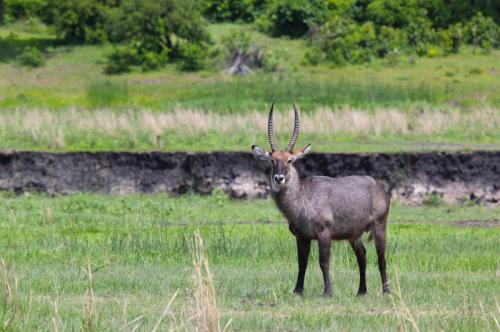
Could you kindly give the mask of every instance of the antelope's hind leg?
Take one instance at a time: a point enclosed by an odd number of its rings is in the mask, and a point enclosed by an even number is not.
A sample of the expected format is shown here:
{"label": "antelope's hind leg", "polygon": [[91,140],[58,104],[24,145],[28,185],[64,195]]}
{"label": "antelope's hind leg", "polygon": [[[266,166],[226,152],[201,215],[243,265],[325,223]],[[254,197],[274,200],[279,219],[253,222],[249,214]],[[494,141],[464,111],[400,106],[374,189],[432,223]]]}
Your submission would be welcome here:
{"label": "antelope's hind leg", "polygon": [[366,283],[366,250],[360,237],[356,240],[350,240],[350,243],[355,253],[357,260],[359,268],[359,276],[360,280],[359,281],[358,296],[366,294],[367,290]]}
{"label": "antelope's hind leg", "polygon": [[311,240],[302,238],[296,235],[297,246],[298,260],[298,274],[296,284],[294,291],[297,295],[302,295],[304,287],[304,283],[305,273],[307,268],[309,255],[310,252]]}

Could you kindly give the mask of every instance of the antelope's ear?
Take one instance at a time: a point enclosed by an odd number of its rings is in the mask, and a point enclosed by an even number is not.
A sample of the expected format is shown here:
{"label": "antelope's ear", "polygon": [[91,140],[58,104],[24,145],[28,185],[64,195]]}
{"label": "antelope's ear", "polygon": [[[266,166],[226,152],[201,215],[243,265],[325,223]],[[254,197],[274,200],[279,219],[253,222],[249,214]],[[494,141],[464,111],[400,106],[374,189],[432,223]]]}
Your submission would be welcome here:
{"label": "antelope's ear", "polygon": [[255,156],[262,160],[270,160],[271,158],[269,152],[255,145],[252,145],[252,150]]}
{"label": "antelope's ear", "polygon": [[311,148],[311,144],[308,144],[307,146],[297,152],[293,154],[293,161],[300,159],[304,157],[310,152]]}

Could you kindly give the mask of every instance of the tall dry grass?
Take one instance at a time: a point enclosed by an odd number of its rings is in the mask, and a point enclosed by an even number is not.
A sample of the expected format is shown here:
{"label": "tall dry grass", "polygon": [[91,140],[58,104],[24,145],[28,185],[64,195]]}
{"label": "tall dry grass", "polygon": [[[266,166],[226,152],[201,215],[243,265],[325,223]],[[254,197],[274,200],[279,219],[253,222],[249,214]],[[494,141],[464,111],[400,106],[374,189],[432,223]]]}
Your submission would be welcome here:
{"label": "tall dry grass", "polygon": [[[85,111],[73,109],[72,110],[55,112],[48,110],[26,110],[4,111],[0,113],[0,139],[7,141],[21,137],[34,142],[46,142],[48,148],[65,148],[69,137],[85,139],[92,137],[105,137],[111,139],[126,136],[131,140],[144,139],[152,146],[159,147],[163,135],[170,133],[181,136],[194,136],[215,133],[223,136],[230,135],[243,135],[255,136],[267,132],[267,113],[255,111],[237,114],[224,114],[185,109],[180,109],[170,112],[157,112],[148,110],[116,112],[107,110]],[[456,130],[465,135],[479,135],[493,132],[500,129],[500,110],[485,106],[471,111],[463,111],[456,109],[437,110],[433,109],[425,109],[408,111],[388,108],[377,109],[370,111],[346,107],[334,111],[328,108],[319,108],[312,113],[301,113],[301,133],[305,135],[327,135],[363,137],[380,137],[389,135],[410,136],[428,136],[439,135],[449,130]],[[275,111],[275,135],[288,136],[293,122],[293,112],[288,109]]]}
{"label": "tall dry grass", "polygon": [[208,332],[221,331],[220,320],[220,313],[217,305],[215,288],[212,274],[209,265],[208,258],[206,254],[203,241],[200,234],[199,230],[196,230],[194,234],[194,243],[191,249],[193,262],[193,268],[194,296],[196,307],[195,314],[192,320],[197,331]]}
{"label": "tall dry grass", "polygon": [[0,282],[1,290],[0,309],[2,320],[0,323],[0,331],[16,330],[18,324],[22,319],[22,312],[19,291],[19,277],[15,270],[12,267],[12,271],[7,266],[4,260],[0,256],[0,268],[1,278]]}

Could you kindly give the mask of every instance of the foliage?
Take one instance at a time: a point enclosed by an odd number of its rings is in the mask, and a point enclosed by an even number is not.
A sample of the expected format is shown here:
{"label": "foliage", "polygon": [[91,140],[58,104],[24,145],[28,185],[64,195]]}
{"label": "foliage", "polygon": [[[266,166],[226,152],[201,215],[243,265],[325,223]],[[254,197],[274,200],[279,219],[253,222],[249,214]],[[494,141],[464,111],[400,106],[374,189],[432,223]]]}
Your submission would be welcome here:
{"label": "foliage", "polygon": [[423,15],[425,13],[421,11],[421,15],[416,16],[408,25],[405,29],[407,36],[408,44],[417,54],[421,56],[426,54],[430,46],[435,42],[436,38],[436,32],[433,27],[431,21],[427,17]]}
{"label": "foliage", "polygon": [[377,36],[376,49],[376,54],[380,57],[392,56],[401,54],[405,49],[407,45],[407,37],[405,33],[401,30],[397,29],[387,26],[382,26],[379,31]]}
{"label": "foliage", "polygon": [[367,22],[361,25],[357,25],[355,21],[351,19],[338,16],[336,16],[321,27],[319,37],[313,42],[318,51],[324,53],[327,60],[333,63],[340,65],[347,63],[359,63],[371,61],[375,54],[375,50],[377,43],[377,39],[375,27],[373,23]]}
{"label": "foliage", "polygon": [[128,71],[131,66],[140,65],[143,71],[158,69],[166,64],[169,59],[182,61],[180,67],[186,70],[196,70],[203,67],[204,49],[202,45],[209,40],[208,35],[205,30],[205,24],[198,6],[195,1],[168,0],[164,1],[143,0],[139,1],[131,0],[125,0],[121,6],[115,9],[108,23],[110,31],[109,37],[112,42],[125,42],[126,46],[116,49],[110,54],[106,68],[107,73],[118,73]]}
{"label": "foliage", "polygon": [[54,13],[53,15],[55,30],[59,37],[68,43],[97,43],[108,40],[108,33],[106,27],[106,21],[109,15],[111,6],[116,6],[115,1],[111,0],[51,0],[51,7]]}
{"label": "foliage", "polygon": [[266,0],[204,0],[204,14],[210,19],[214,21],[235,21],[239,20],[247,22],[253,21],[257,13],[265,1]]}
{"label": "foliage", "polygon": [[465,40],[469,43],[473,45],[477,46],[483,49],[488,50],[494,47],[496,48],[500,46],[500,27],[494,22],[492,18],[483,16],[481,13],[478,13],[467,22],[465,26]]}
{"label": "foliage", "polygon": [[306,34],[311,26],[319,26],[325,21],[328,11],[327,2],[323,0],[272,0],[267,7],[267,9],[261,18],[259,23],[262,29],[267,31],[275,36],[288,36],[294,38],[302,37]]}
{"label": "foliage", "polygon": [[111,53],[107,55],[107,59],[105,67],[104,72],[108,74],[117,74],[124,73],[130,71],[132,65],[136,65],[140,62],[138,62],[137,50],[133,48],[125,46],[121,46],[114,49]]}
{"label": "foliage", "polygon": [[[38,16],[43,16],[45,12],[49,11],[49,0],[4,0],[0,1],[0,12],[3,5],[5,9],[5,14],[13,21],[20,19],[32,18]],[[1,4],[3,1],[6,4]]]}
{"label": "foliage", "polygon": [[36,48],[34,47],[26,47],[16,58],[16,63],[21,66],[36,68],[44,65],[46,61],[45,56],[45,55]]}
{"label": "foliage", "polygon": [[437,207],[445,204],[443,200],[442,195],[441,195],[437,193],[433,193],[433,194],[428,195],[422,200],[423,205],[431,207]]}
{"label": "foliage", "polygon": [[182,43],[180,47],[179,65],[181,70],[188,71],[195,71],[203,68],[205,64],[205,60],[207,55],[206,47],[202,45],[193,43]]}
{"label": "foliage", "polygon": [[396,28],[402,28],[408,26],[415,18],[420,16],[421,14],[417,0],[374,0],[366,7],[367,17],[368,19],[373,21],[376,25],[384,25]]}

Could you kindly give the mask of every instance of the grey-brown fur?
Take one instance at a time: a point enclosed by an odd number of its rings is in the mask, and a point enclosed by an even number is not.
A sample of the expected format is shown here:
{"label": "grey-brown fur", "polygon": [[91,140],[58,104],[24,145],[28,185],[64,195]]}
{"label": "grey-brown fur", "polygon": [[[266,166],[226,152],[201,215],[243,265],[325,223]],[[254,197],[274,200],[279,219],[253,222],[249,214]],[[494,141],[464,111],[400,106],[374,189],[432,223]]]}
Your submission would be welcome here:
{"label": "grey-brown fur", "polygon": [[[360,272],[359,295],[366,293],[366,251],[361,239],[362,234],[366,231],[372,232],[370,236],[374,239],[382,282],[383,293],[389,292],[386,274],[385,249],[386,227],[390,203],[389,198],[382,186],[369,176],[354,176],[335,178],[320,176],[309,177],[301,179],[293,165],[294,161],[305,156],[310,151],[310,145],[297,152],[292,152],[293,145],[283,152],[275,150],[268,152],[255,146],[251,147],[255,154],[261,158],[272,162],[271,182],[272,196],[277,206],[288,221],[290,231],[295,235],[297,243],[299,270],[295,292],[301,294],[303,290],[304,279],[310,248],[311,240],[317,240],[319,246],[320,266],[322,270],[324,279],[324,295],[331,295],[331,288],[329,276],[329,261],[331,240],[348,240],[356,255]],[[272,128],[272,114],[273,106],[271,108],[269,120]],[[294,106],[296,120],[298,124],[298,111]],[[298,136],[298,126],[294,131],[294,136]],[[269,141],[273,141],[271,131]]]}

